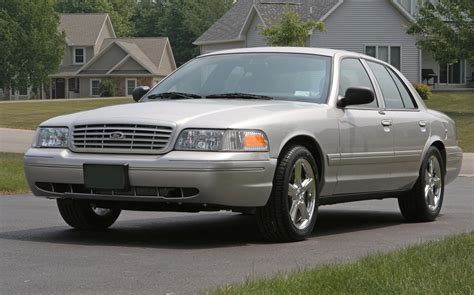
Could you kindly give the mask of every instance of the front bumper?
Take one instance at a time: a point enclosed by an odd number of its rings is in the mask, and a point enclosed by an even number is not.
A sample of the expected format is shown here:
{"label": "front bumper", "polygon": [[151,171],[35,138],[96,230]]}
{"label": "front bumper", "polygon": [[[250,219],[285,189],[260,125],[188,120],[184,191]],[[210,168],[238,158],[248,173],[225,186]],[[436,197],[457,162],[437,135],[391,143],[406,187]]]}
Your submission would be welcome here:
{"label": "front bumper", "polygon": [[[37,196],[53,198],[72,198],[96,200],[160,202],[169,202],[203,204],[237,207],[256,207],[265,205],[270,195],[277,160],[270,158],[268,153],[227,153],[205,152],[190,152],[174,151],[164,155],[121,155],[74,153],[66,149],[43,149],[31,148],[26,153],[24,162],[26,178],[33,193]],[[199,192],[194,195],[168,198],[161,196],[140,195],[140,190],[136,190],[127,195],[121,195],[114,192],[106,192],[94,193],[93,190],[80,193],[71,188],[84,183],[83,168],[83,163],[116,164],[129,164],[129,180],[131,187],[164,188],[192,188]],[[59,192],[52,190],[46,190],[38,183],[49,183],[62,184],[72,189]]]}

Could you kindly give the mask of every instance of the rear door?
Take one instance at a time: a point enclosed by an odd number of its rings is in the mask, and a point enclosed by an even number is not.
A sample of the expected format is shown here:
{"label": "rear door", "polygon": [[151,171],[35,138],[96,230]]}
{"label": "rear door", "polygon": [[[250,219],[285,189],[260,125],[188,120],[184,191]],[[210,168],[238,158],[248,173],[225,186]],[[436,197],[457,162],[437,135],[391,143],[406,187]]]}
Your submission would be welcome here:
{"label": "rear door", "polygon": [[371,61],[366,61],[373,73],[382,92],[385,107],[384,112],[392,119],[392,125],[391,127],[394,140],[394,162],[390,165],[391,173],[390,188],[396,190],[410,187],[416,180],[419,174],[420,162],[423,150],[430,133],[430,125],[425,113],[420,111],[413,97],[405,83],[393,69],[382,64]]}
{"label": "rear door", "polygon": [[389,123],[392,119],[382,111],[380,92],[375,90],[367,69],[358,58],[345,58],[340,62],[339,97],[343,97],[348,87],[369,87],[376,95],[377,99],[370,104],[355,106],[349,106],[343,109],[338,109],[338,118],[340,134],[340,154],[330,156],[329,163],[339,166],[335,194],[346,194],[372,192],[385,191],[391,173],[388,167],[393,160],[393,139],[390,125],[384,126],[384,123]]}

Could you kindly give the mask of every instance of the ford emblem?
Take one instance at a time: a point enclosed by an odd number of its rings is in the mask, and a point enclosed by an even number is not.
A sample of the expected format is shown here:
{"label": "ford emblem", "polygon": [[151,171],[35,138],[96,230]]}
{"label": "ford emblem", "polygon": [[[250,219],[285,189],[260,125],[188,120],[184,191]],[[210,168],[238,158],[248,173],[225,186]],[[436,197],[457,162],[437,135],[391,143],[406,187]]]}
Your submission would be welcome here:
{"label": "ford emblem", "polygon": [[123,139],[125,138],[125,134],[123,132],[115,131],[110,134],[110,138],[115,139]]}

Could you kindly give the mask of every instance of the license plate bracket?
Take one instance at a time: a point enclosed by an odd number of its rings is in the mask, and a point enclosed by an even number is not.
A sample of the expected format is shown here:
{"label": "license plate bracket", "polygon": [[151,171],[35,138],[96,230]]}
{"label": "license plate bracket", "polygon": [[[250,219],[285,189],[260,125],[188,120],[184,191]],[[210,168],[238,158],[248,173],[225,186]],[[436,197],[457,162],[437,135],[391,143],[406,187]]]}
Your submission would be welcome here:
{"label": "license plate bracket", "polygon": [[124,190],[129,189],[128,164],[119,165],[113,164],[83,164],[83,168],[84,184],[86,188],[95,189],[101,189]]}

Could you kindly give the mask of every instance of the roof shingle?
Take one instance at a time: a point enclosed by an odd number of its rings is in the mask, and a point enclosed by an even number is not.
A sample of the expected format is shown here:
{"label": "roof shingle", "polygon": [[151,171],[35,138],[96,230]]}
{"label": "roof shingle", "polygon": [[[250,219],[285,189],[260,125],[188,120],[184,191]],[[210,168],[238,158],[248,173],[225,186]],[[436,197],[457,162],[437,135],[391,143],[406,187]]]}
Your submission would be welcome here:
{"label": "roof shingle", "polygon": [[239,35],[245,23],[246,19],[253,5],[254,5],[267,25],[274,24],[279,22],[283,13],[289,7],[298,13],[303,21],[310,19],[320,20],[326,14],[340,1],[338,0],[239,0],[227,13],[218,20],[205,32],[195,41],[195,44],[209,43],[234,40],[243,40],[243,36]]}
{"label": "roof shingle", "polygon": [[97,40],[104,23],[109,16],[105,13],[78,13],[76,14],[61,14],[59,28],[64,31],[67,37],[67,41],[70,45],[79,46],[94,46]]}

